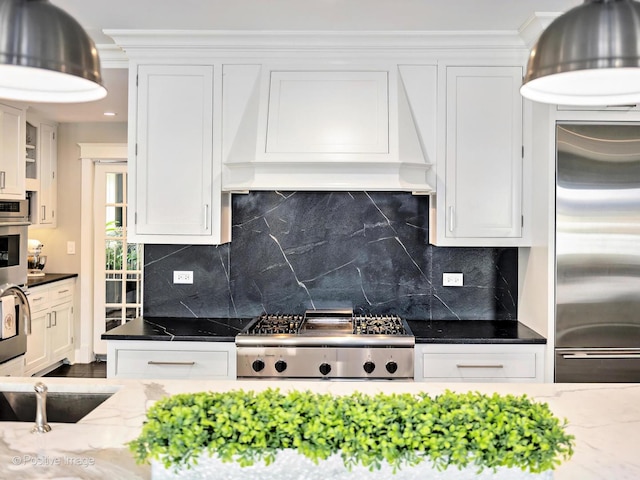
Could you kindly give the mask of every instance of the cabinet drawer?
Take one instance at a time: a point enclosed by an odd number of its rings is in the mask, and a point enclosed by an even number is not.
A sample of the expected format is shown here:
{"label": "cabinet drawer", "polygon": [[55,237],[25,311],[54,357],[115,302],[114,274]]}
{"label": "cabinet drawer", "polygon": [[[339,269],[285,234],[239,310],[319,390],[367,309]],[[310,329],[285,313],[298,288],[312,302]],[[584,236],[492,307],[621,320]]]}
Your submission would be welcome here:
{"label": "cabinet drawer", "polygon": [[49,291],[47,288],[41,289],[33,289],[29,289],[29,296],[28,296],[30,308],[32,312],[37,312],[46,308],[50,298]]}
{"label": "cabinet drawer", "polygon": [[226,378],[229,374],[229,353],[225,351],[171,351],[137,350],[117,349],[115,361],[116,376],[124,378],[156,378],[161,379],[206,378]]}
{"label": "cabinet drawer", "polygon": [[50,299],[53,303],[59,300],[68,298],[73,296],[74,290],[74,282],[65,282],[52,286],[49,291]]}
{"label": "cabinet drawer", "polygon": [[423,354],[423,376],[426,378],[459,379],[515,378],[531,379],[536,377],[536,355],[532,353],[493,353],[472,354],[454,353],[448,354],[444,353],[428,354]]}

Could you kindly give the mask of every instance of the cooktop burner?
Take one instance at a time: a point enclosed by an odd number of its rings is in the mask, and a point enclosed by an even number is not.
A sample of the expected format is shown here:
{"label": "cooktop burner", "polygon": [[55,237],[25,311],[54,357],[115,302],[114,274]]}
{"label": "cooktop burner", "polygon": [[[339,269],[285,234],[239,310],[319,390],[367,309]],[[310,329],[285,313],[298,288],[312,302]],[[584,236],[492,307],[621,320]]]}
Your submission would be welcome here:
{"label": "cooktop burner", "polygon": [[[309,311],[304,315],[270,314],[262,314],[245,332],[250,335],[276,335],[281,334],[294,335],[303,334],[307,331],[314,330],[324,330],[325,334],[330,329],[354,335],[407,335],[407,328],[400,317],[393,315],[344,315],[340,316],[327,313],[333,311]],[[348,323],[350,327],[344,325]]]}

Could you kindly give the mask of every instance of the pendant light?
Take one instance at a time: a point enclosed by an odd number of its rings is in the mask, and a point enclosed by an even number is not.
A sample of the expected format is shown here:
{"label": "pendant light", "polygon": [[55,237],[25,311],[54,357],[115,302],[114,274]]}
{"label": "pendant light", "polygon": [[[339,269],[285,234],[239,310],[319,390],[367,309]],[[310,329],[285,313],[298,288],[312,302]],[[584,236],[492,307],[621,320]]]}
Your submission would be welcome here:
{"label": "pendant light", "polygon": [[104,97],[107,93],[102,83],[98,53],[94,43],[78,22],[63,10],[53,5],[47,0],[0,0],[0,98],[30,102],[74,103],[97,100]]}
{"label": "pendant light", "polygon": [[521,92],[523,96],[537,102],[557,104],[593,106],[640,104],[640,3],[630,0],[587,0],[582,4],[572,9],[554,20],[542,33],[531,51]]}

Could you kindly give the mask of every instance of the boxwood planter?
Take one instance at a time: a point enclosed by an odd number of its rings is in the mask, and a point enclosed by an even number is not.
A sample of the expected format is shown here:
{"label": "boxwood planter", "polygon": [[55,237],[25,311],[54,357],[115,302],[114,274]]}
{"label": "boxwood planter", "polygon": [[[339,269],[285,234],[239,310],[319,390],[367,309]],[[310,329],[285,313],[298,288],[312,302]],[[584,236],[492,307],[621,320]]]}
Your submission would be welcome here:
{"label": "boxwood planter", "polygon": [[276,389],[269,389],[259,393],[239,390],[221,393],[207,392],[174,395],[160,400],[149,409],[140,436],[128,444],[138,462],[152,462],[152,478],[296,479],[387,478],[500,479],[552,478],[552,469],[573,454],[573,437],[565,432],[566,423],[553,415],[545,403],[534,402],[526,396],[449,392],[433,397],[426,394],[367,395],[359,393],[341,396],[300,391],[282,393]]}

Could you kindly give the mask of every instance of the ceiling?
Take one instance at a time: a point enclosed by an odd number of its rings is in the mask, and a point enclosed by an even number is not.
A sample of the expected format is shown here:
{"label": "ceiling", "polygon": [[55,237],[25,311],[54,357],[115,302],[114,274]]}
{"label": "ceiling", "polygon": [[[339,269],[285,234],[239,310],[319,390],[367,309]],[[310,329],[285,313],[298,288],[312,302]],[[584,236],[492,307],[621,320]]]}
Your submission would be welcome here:
{"label": "ceiling", "polygon": [[[78,20],[98,45],[112,44],[113,40],[102,32],[106,29],[191,29],[214,30],[356,30],[361,31],[380,30],[395,31],[516,30],[535,12],[563,12],[581,3],[580,0],[268,0],[52,0],[52,3],[62,8]],[[47,117],[62,123],[91,122],[124,122],[127,117],[127,69],[103,68],[104,83],[109,93],[105,99],[84,104],[35,104],[31,107]],[[104,117],[104,111],[118,112],[115,117]]]}

